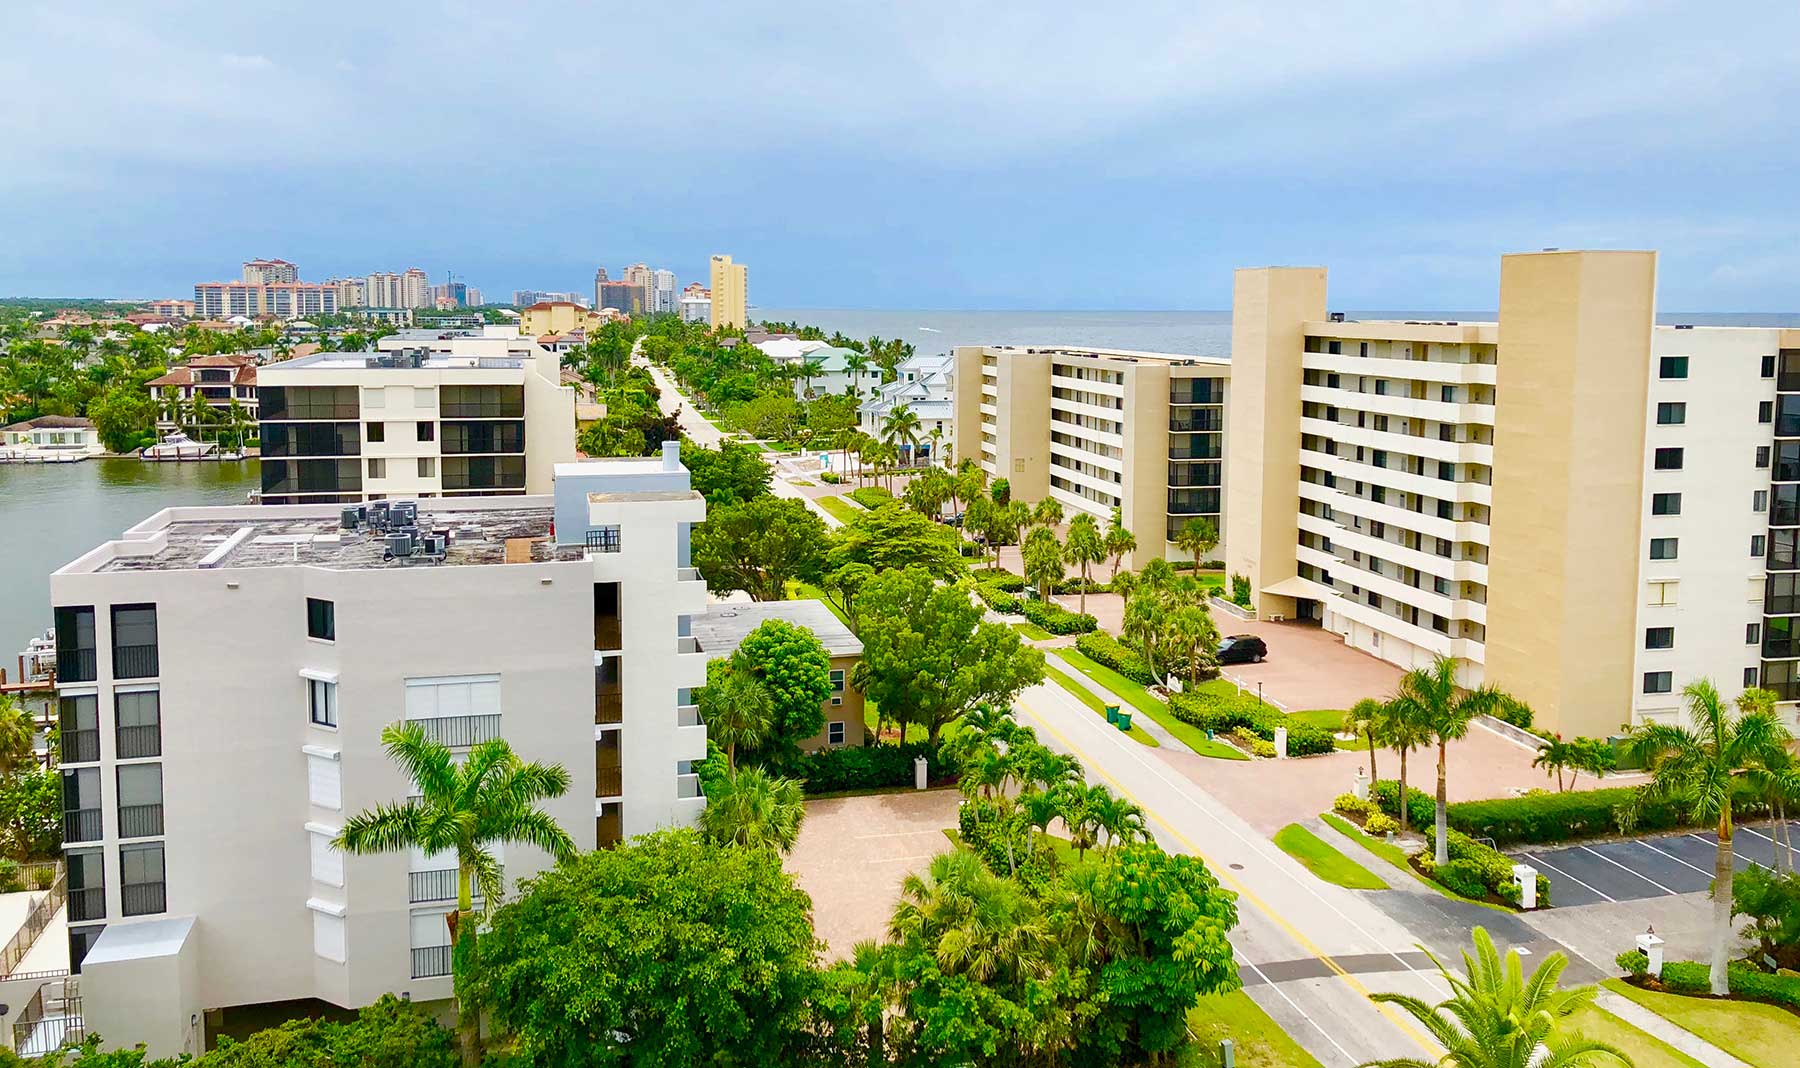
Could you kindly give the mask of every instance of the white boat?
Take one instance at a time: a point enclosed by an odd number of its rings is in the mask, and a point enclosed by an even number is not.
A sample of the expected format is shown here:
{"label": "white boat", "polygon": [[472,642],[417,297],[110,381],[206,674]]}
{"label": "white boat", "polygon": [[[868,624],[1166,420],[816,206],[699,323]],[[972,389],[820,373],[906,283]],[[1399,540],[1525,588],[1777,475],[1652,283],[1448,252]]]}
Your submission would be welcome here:
{"label": "white boat", "polygon": [[187,461],[215,459],[218,452],[217,443],[196,442],[179,430],[165,436],[158,444],[144,448],[140,453],[141,459],[149,461]]}
{"label": "white boat", "polygon": [[42,682],[54,678],[56,656],[54,630],[47,628],[42,635],[32,638],[19,655],[23,672],[20,682]]}

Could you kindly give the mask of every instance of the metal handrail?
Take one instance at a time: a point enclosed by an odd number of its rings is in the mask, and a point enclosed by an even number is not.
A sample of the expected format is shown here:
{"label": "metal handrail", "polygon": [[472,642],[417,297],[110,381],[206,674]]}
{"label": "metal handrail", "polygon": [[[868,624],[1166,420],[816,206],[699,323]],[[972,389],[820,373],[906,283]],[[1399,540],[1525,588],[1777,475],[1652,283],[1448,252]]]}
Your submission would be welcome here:
{"label": "metal handrail", "polygon": [[450,975],[452,970],[452,945],[426,947],[413,947],[411,951],[411,977],[415,979]]}
{"label": "metal handrail", "polygon": [[67,882],[66,871],[59,870],[58,875],[43,899],[35,903],[24,922],[0,953],[0,976],[10,978],[13,971],[29,952],[38,937],[50,923],[57,911],[64,906],[67,894]]}
{"label": "metal handrail", "polygon": [[163,807],[161,803],[139,805],[120,805],[118,809],[119,825],[119,837],[124,838],[150,837],[164,834]]}
{"label": "metal handrail", "polygon": [[421,726],[427,738],[452,748],[473,746],[483,741],[499,737],[501,715],[497,714],[466,715],[430,718],[409,719],[407,724]]}

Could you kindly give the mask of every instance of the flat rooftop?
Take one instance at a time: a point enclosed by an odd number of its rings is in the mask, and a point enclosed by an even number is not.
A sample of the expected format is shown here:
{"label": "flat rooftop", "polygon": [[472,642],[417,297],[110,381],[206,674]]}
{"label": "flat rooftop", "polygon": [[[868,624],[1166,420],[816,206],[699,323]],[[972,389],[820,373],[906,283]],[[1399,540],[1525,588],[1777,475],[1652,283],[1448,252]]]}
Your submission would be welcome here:
{"label": "flat rooftop", "polygon": [[805,627],[813,633],[832,656],[861,656],[863,644],[823,602],[816,600],[785,600],[769,602],[724,602],[711,604],[706,613],[692,617],[692,633],[704,650],[715,656],[728,655],[760,624],[770,619],[780,619]]}
{"label": "flat rooftop", "polygon": [[[524,368],[528,356],[505,356],[458,354],[437,349],[414,350],[391,349],[378,352],[322,352],[263,366],[262,371],[287,370],[502,370]],[[420,352],[417,362],[396,362],[405,352]]]}
{"label": "flat rooftop", "polygon": [[397,569],[500,564],[508,563],[508,542],[514,543],[514,562],[527,550],[532,563],[579,560],[585,555],[583,545],[556,545],[549,540],[553,512],[548,497],[435,498],[419,500],[418,526],[422,532],[448,531],[450,538],[444,559],[386,558],[385,537],[366,528],[341,529],[341,505],[244,506],[165,509],[62,569],[60,573],[104,573],[307,566],[341,570]]}
{"label": "flat rooftop", "polygon": [[1157,362],[1175,365],[1196,365],[1230,367],[1231,362],[1228,357],[1062,345],[981,345],[981,349],[1040,355],[1079,357],[1137,362]]}

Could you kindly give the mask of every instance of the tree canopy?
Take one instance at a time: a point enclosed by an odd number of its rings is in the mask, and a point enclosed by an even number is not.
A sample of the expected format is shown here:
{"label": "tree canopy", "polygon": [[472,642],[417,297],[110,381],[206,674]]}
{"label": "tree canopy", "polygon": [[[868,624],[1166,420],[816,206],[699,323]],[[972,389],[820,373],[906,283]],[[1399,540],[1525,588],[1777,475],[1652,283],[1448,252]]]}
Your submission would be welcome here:
{"label": "tree canopy", "polygon": [[950,579],[963,575],[965,568],[960,552],[960,539],[954,531],[911,509],[889,504],[860,513],[840,531],[829,556],[827,571],[834,571],[850,563],[863,563],[879,572],[921,566],[937,579]]}
{"label": "tree canopy", "polygon": [[750,501],[768,494],[773,472],[755,447],[732,441],[723,441],[718,449],[708,448],[684,439],[681,445],[681,461],[689,472],[691,487],[705,497],[709,507]]}

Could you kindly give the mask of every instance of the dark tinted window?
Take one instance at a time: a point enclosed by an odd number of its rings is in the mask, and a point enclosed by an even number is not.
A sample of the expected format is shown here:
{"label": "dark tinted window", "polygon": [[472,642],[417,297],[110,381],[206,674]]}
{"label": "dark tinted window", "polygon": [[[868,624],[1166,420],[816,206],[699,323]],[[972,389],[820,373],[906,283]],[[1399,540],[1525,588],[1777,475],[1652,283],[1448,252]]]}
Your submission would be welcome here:
{"label": "dark tinted window", "polygon": [[335,607],[332,601],[310,597],[306,599],[308,632],[309,637],[329,641],[335,641]]}

